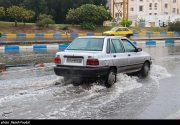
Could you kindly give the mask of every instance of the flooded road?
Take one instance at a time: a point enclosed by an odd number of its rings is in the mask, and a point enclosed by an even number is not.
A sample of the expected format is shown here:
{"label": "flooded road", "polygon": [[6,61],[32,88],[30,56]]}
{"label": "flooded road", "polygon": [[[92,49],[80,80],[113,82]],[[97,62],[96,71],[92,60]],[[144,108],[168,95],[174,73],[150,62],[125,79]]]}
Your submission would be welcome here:
{"label": "flooded road", "polygon": [[[149,119],[147,118],[154,119],[170,119],[168,118],[176,119],[180,118],[180,71],[180,46],[170,47],[156,46],[158,47],[143,47],[143,50],[151,54],[153,58],[153,66],[149,78],[142,80],[137,77],[131,77],[124,74],[118,74],[118,81],[112,88],[108,89],[103,86],[96,83],[89,85],[74,86],[70,84],[66,84],[63,82],[63,78],[55,76],[53,70],[54,63],[46,63],[44,67],[33,66],[14,68],[8,68],[8,71],[0,75],[0,119]],[[56,83],[61,83],[57,85]]]}

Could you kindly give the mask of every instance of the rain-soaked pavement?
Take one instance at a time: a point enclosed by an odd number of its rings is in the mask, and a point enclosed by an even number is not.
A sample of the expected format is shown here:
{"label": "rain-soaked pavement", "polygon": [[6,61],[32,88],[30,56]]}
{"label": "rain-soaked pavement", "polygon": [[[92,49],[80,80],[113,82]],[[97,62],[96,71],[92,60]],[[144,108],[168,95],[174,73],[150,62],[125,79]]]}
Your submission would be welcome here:
{"label": "rain-soaked pavement", "polygon": [[[154,59],[152,69],[149,78],[142,80],[136,77],[131,77],[124,74],[118,74],[118,81],[112,88],[108,89],[103,86],[96,83],[90,86],[87,85],[75,86],[63,83],[63,79],[54,75],[52,63],[46,63],[45,68],[32,66],[15,68],[9,68],[8,71],[0,75],[0,119],[180,119],[180,53],[180,46],[168,47],[159,46],[157,47],[143,47],[143,50],[150,53]],[[58,81],[61,84],[55,85]]]}

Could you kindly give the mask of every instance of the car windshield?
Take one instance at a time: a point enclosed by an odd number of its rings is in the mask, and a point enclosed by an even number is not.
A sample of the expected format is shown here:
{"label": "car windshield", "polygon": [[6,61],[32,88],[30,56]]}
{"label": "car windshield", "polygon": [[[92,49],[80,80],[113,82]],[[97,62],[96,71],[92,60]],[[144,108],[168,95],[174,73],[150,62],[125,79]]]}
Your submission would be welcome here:
{"label": "car windshield", "polygon": [[103,50],[104,38],[78,38],[76,39],[75,39],[67,49],[68,50],[77,50],[92,51],[101,51]]}
{"label": "car windshield", "polygon": [[119,28],[115,27],[110,30],[112,31],[117,31],[118,29]]}

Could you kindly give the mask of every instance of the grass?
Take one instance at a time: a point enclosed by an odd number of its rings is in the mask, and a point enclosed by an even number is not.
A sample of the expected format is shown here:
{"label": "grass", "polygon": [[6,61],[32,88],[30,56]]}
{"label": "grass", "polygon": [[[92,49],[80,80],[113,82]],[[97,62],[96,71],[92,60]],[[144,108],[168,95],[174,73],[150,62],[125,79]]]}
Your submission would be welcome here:
{"label": "grass", "polygon": [[[10,27],[15,25],[15,23],[13,22],[8,22],[0,21],[0,27]],[[34,23],[26,23],[26,26],[34,26]],[[18,26],[24,26],[24,23],[18,23]]]}
{"label": "grass", "polygon": [[[8,22],[0,21],[0,32],[5,33],[15,33],[13,34],[22,33],[64,33],[67,29],[70,33],[89,32],[96,32],[98,33],[110,30],[113,27],[103,26],[97,26],[95,30],[85,30],[80,27],[80,25],[62,24],[56,24],[49,26],[51,27],[45,28],[41,28],[41,29],[37,27],[36,26],[34,23],[26,23],[25,27],[24,24],[25,23],[18,23],[18,27],[16,27],[14,26],[14,22]],[[135,27],[131,27],[129,28],[136,32],[148,32],[146,31],[153,32],[164,32],[168,31],[167,28],[152,27],[148,28]]]}
{"label": "grass", "polygon": [[136,32],[165,32],[169,30],[165,27],[161,28],[162,27],[142,27],[144,28],[138,27],[130,27],[130,29],[134,30]]}

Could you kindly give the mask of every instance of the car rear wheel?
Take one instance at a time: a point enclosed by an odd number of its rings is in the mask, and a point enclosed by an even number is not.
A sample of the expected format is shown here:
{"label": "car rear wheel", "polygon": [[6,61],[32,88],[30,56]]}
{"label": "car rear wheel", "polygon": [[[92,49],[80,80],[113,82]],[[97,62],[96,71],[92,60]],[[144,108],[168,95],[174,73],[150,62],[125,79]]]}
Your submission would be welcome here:
{"label": "car rear wheel", "polygon": [[116,69],[110,69],[110,72],[109,70],[108,74],[105,79],[105,86],[108,88],[112,87],[114,84],[115,82],[116,84],[117,78],[117,74],[115,70]]}
{"label": "car rear wheel", "polygon": [[145,62],[140,72],[140,76],[141,78],[145,78],[148,77],[150,70],[150,66],[149,62]]}

